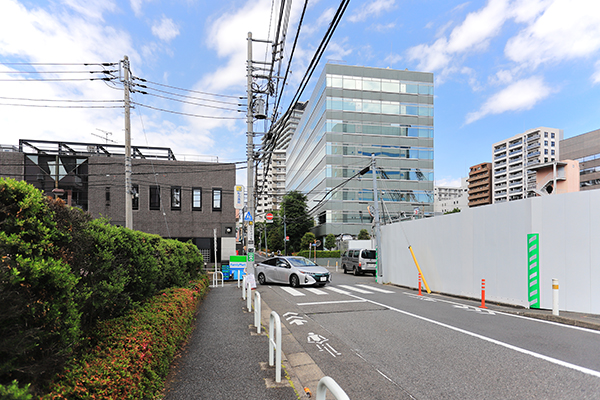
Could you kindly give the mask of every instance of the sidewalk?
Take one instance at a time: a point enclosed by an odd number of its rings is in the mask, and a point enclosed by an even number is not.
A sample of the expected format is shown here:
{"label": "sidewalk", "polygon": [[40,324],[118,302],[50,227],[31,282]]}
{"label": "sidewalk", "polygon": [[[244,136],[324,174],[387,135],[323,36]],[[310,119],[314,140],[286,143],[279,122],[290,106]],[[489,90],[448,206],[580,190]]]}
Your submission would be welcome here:
{"label": "sidewalk", "polygon": [[296,392],[286,377],[286,372],[282,368],[282,380],[280,384],[274,384],[275,374],[274,367],[268,367],[268,339],[265,333],[258,335],[253,324],[253,314],[245,311],[246,302],[241,300],[242,290],[237,288],[237,283],[227,283],[224,287],[212,288],[200,305],[194,330],[189,341],[181,353],[181,357],[174,362],[165,389],[165,400],[210,399],[262,399],[267,400],[298,399]]}

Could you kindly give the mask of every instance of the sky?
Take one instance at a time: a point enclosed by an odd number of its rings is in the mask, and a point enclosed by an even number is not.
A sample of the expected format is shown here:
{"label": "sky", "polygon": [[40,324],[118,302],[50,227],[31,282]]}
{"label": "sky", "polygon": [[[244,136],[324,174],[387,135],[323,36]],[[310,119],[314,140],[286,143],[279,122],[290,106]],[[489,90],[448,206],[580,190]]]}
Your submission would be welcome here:
{"label": "sky", "polygon": [[[120,0],[56,0],[52,1],[0,0],[0,145],[17,145],[19,139],[104,143],[107,139],[124,145],[123,85],[119,82],[119,62],[127,54],[133,76],[147,80],[147,89],[137,86],[132,94],[131,131],[132,145],[170,147],[178,159],[241,162],[246,160],[246,131],[245,110],[247,35],[251,31],[254,39],[271,40],[278,24],[279,4],[268,0]],[[564,129],[564,139],[600,128],[600,2],[596,0],[500,0],[478,1],[426,0],[351,0],[313,76],[318,78],[325,62],[428,72],[435,73],[434,170],[437,186],[458,186],[472,165],[491,161],[493,143],[540,126]],[[279,111],[286,111],[340,3],[328,0],[308,0]],[[287,68],[305,1],[292,1],[280,74]],[[253,44],[254,61],[270,61],[270,45],[259,42]],[[102,70],[111,70],[116,79],[110,82],[89,79],[109,76]],[[247,178],[243,169],[238,171],[237,182],[243,185]],[[310,83],[300,100],[308,100],[313,87]],[[265,132],[264,123],[255,123],[254,131]],[[117,63],[107,67],[100,63]]]}

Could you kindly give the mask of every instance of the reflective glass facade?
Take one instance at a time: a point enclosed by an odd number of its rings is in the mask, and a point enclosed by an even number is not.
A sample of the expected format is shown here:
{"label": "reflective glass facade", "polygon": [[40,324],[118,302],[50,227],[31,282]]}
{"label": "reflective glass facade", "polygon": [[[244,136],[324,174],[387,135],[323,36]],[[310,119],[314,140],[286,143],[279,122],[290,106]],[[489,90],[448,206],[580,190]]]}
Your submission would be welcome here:
{"label": "reflective glass facade", "polygon": [[[297,190],[307,195],[309,209],[316,222],[315,234],[319,237],[332,233],[337,234],[345,233],[356,234],[362,229],[371,230],[371,217],[367,209],[374,199],[371,172],[348,182],[340,189],[330,193],[331,189],[337,186],[370,164],[371,154],[375,154],[377,165],[381,170],[377,173],[379,194],[383,199],[382,216],[386,221],[399,219],[403,213],[412,214],[416,207],[426,214],[433,213],[433,136],[433,74],[408,71],[327,64],[317,83],[287,150],[287,166],[286,191]],[[318,208],[312,209],[326,195],[328,200]]]}

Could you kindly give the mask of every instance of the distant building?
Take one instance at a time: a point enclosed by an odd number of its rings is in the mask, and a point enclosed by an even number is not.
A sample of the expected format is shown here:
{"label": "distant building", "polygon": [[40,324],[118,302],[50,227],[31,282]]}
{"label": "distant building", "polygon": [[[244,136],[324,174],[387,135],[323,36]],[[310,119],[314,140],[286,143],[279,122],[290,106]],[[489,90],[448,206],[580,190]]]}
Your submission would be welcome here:
{"label": "distant building", "polygon": [[286,151],[306,106],[307,102],[297,102],[291,111],[290,117],[286,119],[286,123],[274,132],[274,135],[278,135],[274,149],[270,153],[269,163],[267,167],[263,166],[257,170],[257,189],[258,191],[256,209],[256,221],[264,221],[264,215],[268,212],[278,210],[281,203],[286,192]]}
{"label": "distant building", "polygon": [[371,218],[367,206],[374,202],[371,170],[360,177],[359,172],[371,164],[371,153],[376,155],[378,187],[383,205],[381,213],[394,220],[419,208],[421,215],[433,214],[433,86],[433,74],[420,72],[331,64],[327,63],[318,80],[310,100],[287,149],[287,164],[286,191],[296,190],[307,195],[308,208],[315,221],[313,232],[319,239],[330,233],[337,235],[344,233],[357,235],[361,229],[371,230]]}
{"label": "distant building", "polygon": [[541,196],[555,194],[560,194],[574,192],[578,192],[580,188],[580,184],[579,165],[578,161],[569,160],[563,161],[555,161],[537,165],[531,168],[536,174],[536,193]]}
{"label": "distant building", "polygon": [[434,212],[437,214],[443,214],[452,211],[457,208],[461,210],[467,208],[468,204],[468,194],[467,179],[462,177],[460,187],[454,187],[434,186]]}
{"label": "distant building", "polygon": [[226,260],[235,253],[236,224],[233,193],[236,169],[234,164],[178,161],[170,148],[144,147],[132,146],[132,187],[134,195],[127,199],[125,194],[124,157],[124,146],[87,143],[20,140],[17,151],[0,151],[0,176],[26,181],[50,196],[60,195],[65,201],[73,206],[89,212],[93,217],[107,217],[112,224],[125,225],[125,201],[131,201],[133,208],[133,229],[181,240],[191,240],[201,251],[206,262],[215,263],[215,249],[217,261]]}
{"label": "distant building", "polygon": [[536,178],[535,173],[531,168],[539,164],[555,161],[560,159],[559,144],[563,137],[563,130],[544,127],[539,127],[514,136],[508,139],[493,144],[492,148],[493,170],[493,203],[499,203],[537,196],[536,191]]}
{"label": "distant building", "polygon": [[483,205],[492,204],[492,163],[486,162],[470,167],[468,182],[468,207],[475,207]]}
{"label": "distant building", "polygon": [[600,129],[562,140],[560,144],[561,151],[560,160],[575,160],[579,162],[580,172],[580,189],[585,190],[600,189]]}

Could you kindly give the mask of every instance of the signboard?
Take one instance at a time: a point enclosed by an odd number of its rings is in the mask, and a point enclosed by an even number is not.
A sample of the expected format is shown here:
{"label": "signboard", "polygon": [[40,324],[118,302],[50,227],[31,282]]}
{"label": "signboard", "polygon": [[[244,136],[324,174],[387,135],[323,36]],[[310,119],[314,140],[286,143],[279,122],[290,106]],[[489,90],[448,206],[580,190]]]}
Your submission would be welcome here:
{"label": "signboard", "polygon": [[250,222],[248,221],[253,221],[253,219],[251,214],[248,210],[244,216],[244,221]]}
{"label": "signboard", "polygon": [[229,267],[232,274],[233,279],[237,280],[238,278],[241,279],[245,275],[246,263],[246,256],[230,256],[230,260]]}
{"label": "signboard", "polygon": [[273,221],[273,214],[271,213],[267,213],[265,217],[267,222],[268,223],[272,223]]}
{"label": "signboard", "polygon": [[540,308],[539,277],[539,234],[528,234],[527,237],[528,259],[528,300],[530,308]]}
{"label": "signboard", "polygon": [[238,185],[236,185],[234,191],[234,208],[236,209],[240,209],[240,210],[244,208],[244,186]]}
{"label": "signboard", "polygon": [[249,252],[248,255],[248,262],[254,262],[255,258],[255,253],[251,252]]}

